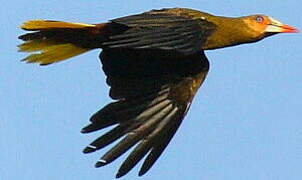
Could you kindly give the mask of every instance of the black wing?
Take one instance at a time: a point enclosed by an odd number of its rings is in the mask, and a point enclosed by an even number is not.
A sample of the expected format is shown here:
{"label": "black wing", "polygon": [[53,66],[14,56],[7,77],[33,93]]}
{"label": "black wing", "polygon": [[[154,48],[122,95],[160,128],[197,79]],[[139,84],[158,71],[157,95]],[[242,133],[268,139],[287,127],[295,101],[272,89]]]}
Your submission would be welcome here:
{"label": "black wing", "polygon": [[202,19],[194,18],[188,15],[173,13],[163,10],[161,11],[152,11],[145,13],[125,17],[112,20],[112,26],[116,28],[121,25],[125,27],[118,27],[124,30],[123,33],[120,33],[110,36],[108,41],[101,44],[106,48],[121,48],[144,49],[157,49],[177,52],[184,55],[193,54],[200,51],[203,43],[205,42],[207,37],[216,29],[214,24]]}
{"label": "black wing", "polygon": [[209,64],[203,52],[196,53],[185,57],[157,57],[152,50],[108,49],[102,52],[100,56],[103,65],[103,69],[107,77],[107,82],[111,87],[110,92],[110,96],[118,101],[109,104],[95,114],[91,118],[91,123],[82,130],[83,133],[88,133],[114,125],[116,126],[94,141],[84,149],[84,153],[88,153],[96,151],[112,143],[117,140],[122,139],[113,147],[96,163],[96,168],[112,162],[132,147],[136,146],[121,166],[116,177],[121,177],[130,171],[143,157],[147,155],[139,173],[140,176],[147,172],[165,149],[180,125],[188,109],[197,90],[204,80],[209,68]]}

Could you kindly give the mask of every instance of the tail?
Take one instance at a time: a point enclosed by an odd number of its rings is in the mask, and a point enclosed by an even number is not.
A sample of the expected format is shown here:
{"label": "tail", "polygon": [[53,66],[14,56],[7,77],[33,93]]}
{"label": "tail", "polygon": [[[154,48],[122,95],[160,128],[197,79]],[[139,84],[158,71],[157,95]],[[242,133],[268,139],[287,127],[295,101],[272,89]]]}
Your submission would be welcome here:
{"label": "tail", "polygon": [[30,33],[19,36],[19,38],[25,42],[18,46],[20,52],[27,52],[32,53],[24,59],[22,59],[28,63],[38,63],[41,65],[46,65],[57,62],[62,61],[81,54],[93,49],[97,48],[96,41],[98,33],[100,32],[104,24],[92,25],[94,24],[73,23],[56,21],[42,20],[32,20],[24,23],[21,28],[28,31],[35,31]]}

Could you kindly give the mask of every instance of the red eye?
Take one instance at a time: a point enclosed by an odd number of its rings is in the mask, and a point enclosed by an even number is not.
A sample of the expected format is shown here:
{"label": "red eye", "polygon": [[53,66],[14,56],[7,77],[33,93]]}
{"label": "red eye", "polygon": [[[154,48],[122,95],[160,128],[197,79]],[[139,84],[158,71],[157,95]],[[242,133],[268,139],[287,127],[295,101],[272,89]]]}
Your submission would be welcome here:
{"label": "red eye", "polygon": [[264,22],[264,18],[261,16],[257,16],[255,20],[259,23],[260,23]]}

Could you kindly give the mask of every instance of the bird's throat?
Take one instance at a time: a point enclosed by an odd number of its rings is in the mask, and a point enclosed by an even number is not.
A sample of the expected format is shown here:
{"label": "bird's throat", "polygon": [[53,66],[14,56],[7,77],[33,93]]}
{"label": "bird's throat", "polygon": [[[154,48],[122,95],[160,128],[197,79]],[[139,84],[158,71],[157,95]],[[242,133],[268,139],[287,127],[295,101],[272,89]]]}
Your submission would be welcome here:
{"label": "bird's throat", "polygon": [[217,26],[216,30],[209,36],[206,42],[202,48],[203,50],[216,49],[226,47],[240,45],[238,44],[251,43],[260,40],[259,38],[252,35],[253,32],[251,30],[245,23],[241,18],[216,17],[212,22]]}

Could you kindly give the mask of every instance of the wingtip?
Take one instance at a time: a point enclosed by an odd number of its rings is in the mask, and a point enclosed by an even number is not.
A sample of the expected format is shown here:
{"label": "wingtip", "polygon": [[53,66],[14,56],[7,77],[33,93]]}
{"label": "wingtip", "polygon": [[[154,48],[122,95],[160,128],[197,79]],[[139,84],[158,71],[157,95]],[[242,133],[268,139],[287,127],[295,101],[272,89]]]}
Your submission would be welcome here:
{"label": "wingtip", "polygon": [[139,177],[143,176],[150,168],[146,167],[145,168],[143,164],[143,168],[142,166],[138,174]]}
{"label": "wingtip", "polygon": [[80,132],[84,134],[88,133],[88,130],[87,132],[86,127],[82,128]]}
{"label": "wingtip", "polygon": [[119,178],[125,175],[123,174],[119,172],[118,172],[115,177],[116,178],[118,179]]}
{"label": "wingtip", "polygon": [[106,161],[102,159],[101,159],[98,161],[97,162],[95,165],[96,169],[97,168],[101,167],[107,164],[107,161]]}
{"label": "wingtip", "polygon": [[81,133],[87,134],[88,133],[93,132],[99,129],[97,127],[95,124],[90,124],[88,125],[83,128],[82,127]]}
{"label": "wingtip", "polygon": [[[120,168],[117,173],[116,176],[116,178],[119,178],[127,174],[130,170],[128,171],[126,170],[125,172],[125,169]],[[123,165],[122,164],[122,166],[123,166]]]}
{"label": "wingtip", "polygon": [[144,171],[140,170],[138,174],[139,177],[143,176],[146,172],[147,171]]}
{"label": "wingtip", "polygon": [[83,151],[83,153],[88,154],[86,153],[91,153],[96,151],[96,147],[94,146],[93,146],[90,145],[86,147]]}

